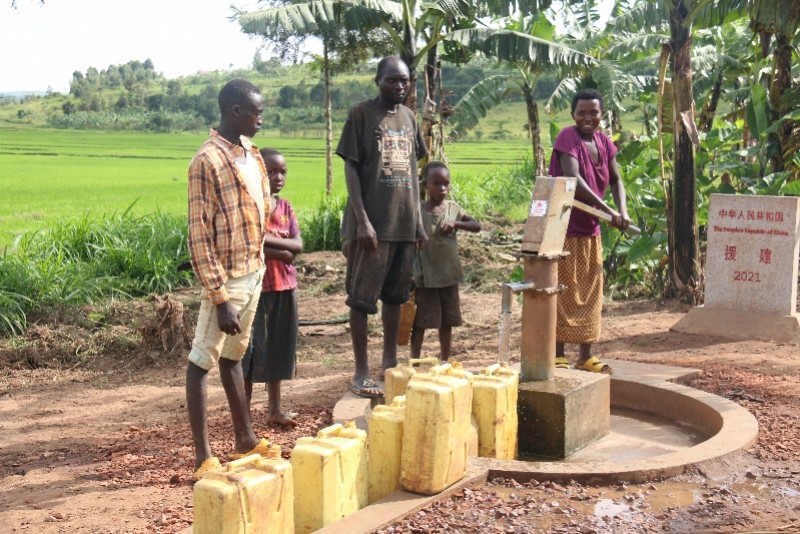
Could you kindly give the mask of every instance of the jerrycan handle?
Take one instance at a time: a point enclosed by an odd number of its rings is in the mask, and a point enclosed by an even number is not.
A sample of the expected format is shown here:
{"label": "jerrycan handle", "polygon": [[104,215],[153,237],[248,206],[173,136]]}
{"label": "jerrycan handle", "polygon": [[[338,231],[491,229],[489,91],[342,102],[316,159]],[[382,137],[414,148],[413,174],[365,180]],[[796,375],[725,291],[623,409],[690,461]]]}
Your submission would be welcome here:
{"label": "jerrycan handle", "polygon": [[245,465],[249,464],[256,463],[262,459],[262,456],[259,454],[252,454],[232,461],[225,464],[225,468],[227,472],[231,472],[236,468]]}
{"label": "jerrycan handle", "polygon": [[496,363],[491,365],[484,369],[482,374],[487,375],[494,375],[500,367],[500,363]]}
{"label": "jerrycan handle", "polygon": [[432,367],[430,370],[431,375],[443,375],[448,373],[453,367],[451,363],[443,363],[443,364]]}
{"label": "jerrycan handle", "polygon": [[394,407],[405,407],[406,405],[406,396],[404,395],[399,395],[394,397],[391,406]]}
{"label": "jerrycan handle", "polygon": [[319,430],[317,434],[317,438],[322,439],[338,436],[342,430],[344,428],[342,424],[336,424]]}
{"label": "jerrycan handle", "polygon": [[433,365],[438,363],[438,358],[432,357],[426,358],[409,358],[408,364],[413,367],[413,366],[423,364],[429,364]]}

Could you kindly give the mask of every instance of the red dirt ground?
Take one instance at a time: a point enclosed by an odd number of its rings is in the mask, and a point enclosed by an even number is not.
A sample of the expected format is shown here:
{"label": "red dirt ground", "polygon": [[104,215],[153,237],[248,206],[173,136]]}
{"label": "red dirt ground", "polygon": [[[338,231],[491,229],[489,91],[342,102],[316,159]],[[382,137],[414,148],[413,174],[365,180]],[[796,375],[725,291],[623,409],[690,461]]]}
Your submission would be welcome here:
{"label": "red dirt ground", "polygon": [[[184,400],[185,336],[191,332],[198,302],[194,290],[171,296],[185,306],[186,325],[158,323],[159,300],[114,303],[38,320],[24,336],[0,340],[0,532],[173,533],[190,525],[192,452]],[[604,311],[604,333],[597,352],[610,358],[696,367],[704,371],[692,386],[732,399],[754,413],[760,424],[759,442],[750,450],[694,468],[682,476],[641,485],[597,487],[552,484],[548,480],[522,486],[504,480],[468,490],[388,528],[384,532],[705,532],[800,531],[800,354],[796,345],[691,336],[668,331],[688,308],[678,304],[639,300],[609,303]],[[253,420],[257,433],[290,448],[297,438],[329,424],[333,405],[344,392],[352,358],[346,324],[300,327],[298,378],[284,385],[284,404],[298,414],[299,426],[291,432],[265,425],[264,390],[257,391]],[[470,369],[495,361],[500,293],[493,290],[514,267],[507,255],[476,247],[466,249],[465,262],[475,278],[462,292],[465,325],[454,334],[454,356]],[[347,316],[342,292],[343,262],[337,253],[302,255],[299,298],[301,320],[330,320]],[[212,372],[210,391],[210,424],[213,450],[225,459],[232,446],[230,421],[217,373]],[[371,348],[379,355],[380,330],[378,321],[371,322]],[[512,347],[519,347],[519,321],[512,331]],[[424,348],[433,356],[437,348],[433,335]]]}

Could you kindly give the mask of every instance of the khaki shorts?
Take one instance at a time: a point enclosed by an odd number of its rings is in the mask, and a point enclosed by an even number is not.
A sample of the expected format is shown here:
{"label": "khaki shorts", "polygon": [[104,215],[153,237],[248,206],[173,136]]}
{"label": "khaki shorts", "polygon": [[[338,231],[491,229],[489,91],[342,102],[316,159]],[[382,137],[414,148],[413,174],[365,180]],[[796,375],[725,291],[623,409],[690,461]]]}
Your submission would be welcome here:
{"label": "khaki shorts", "polygon": [[375,252],[368,252],[354,240],[347,240],[343,245],[343,252],[347,259],[346,287],[347,295],[346,305],[352,308],[368,314],[377,314],[377,298],[386,304],[400,305],[408,301],[413,274],[413,261],[416,248],[416,242],[393,242],[379,241]]}
{"label": "khaki shorts", "polygon": [[263,269],[238,278],[229,279],[225,284],[230,300],[238,312],[241,332],[234,336],[227,335],[220,330],[217,322],[216,307],[211,302],[204,291],[202,296],[195,334],[190,353],[188,358],[190,362],[207,371],[213,368],[218,362],[220,358],[236,361],[241,360],[248,346],[251,328],[261,292]]}

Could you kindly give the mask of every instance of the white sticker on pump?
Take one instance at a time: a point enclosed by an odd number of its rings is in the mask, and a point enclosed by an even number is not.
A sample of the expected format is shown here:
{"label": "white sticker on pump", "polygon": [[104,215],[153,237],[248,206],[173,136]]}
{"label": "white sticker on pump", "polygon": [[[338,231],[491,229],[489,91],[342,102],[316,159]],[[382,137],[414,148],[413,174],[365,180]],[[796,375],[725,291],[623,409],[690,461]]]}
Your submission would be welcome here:
{"label": "white sticker on pump", "polygon": [[541,217],[546,216],[547,213],[548,201],[544,200],[533,200],[530,211],[530,217]]}
{"label": "white sticker on pump", "polygon": [[576,190],[576,185],[577,181],[573,179],[571,179],[566,181],[565,185],[566,191],[571,192]]}

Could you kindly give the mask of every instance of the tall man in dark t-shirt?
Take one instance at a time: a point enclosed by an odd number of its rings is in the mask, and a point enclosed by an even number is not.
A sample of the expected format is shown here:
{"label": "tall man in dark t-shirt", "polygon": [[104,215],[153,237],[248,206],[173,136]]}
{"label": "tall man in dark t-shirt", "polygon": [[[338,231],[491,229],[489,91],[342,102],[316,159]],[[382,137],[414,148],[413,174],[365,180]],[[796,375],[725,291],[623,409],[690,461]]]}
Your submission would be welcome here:
{"label": "tall man in dark t-shirt", "polygon": [[348,199],[342,225],[343,251],[347,258],[346,303],[350,308],[350,328],[355,360],[355,373],[349,387],[356,394],[366,397],[379,397],[384,394],[370,376],[368,357],[367,315],[377,313],[377,299],[382,300],[383,346],[382,369],[396,366],[397,339],[400,305],[408,300],[413,271],[412,265],[416,247],[421,247],[427,239],[421,224],[417,161],[426,155],[427,151],[412,111],[402,104],[410,88],[410,70],[398,56],[388,56],[379,62],[375,79],[380,94],[377,98],[358,103],[353,107],[345,124],[336,152],[344,160]]}

